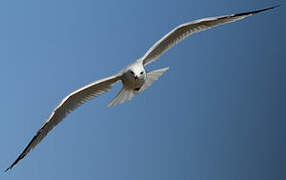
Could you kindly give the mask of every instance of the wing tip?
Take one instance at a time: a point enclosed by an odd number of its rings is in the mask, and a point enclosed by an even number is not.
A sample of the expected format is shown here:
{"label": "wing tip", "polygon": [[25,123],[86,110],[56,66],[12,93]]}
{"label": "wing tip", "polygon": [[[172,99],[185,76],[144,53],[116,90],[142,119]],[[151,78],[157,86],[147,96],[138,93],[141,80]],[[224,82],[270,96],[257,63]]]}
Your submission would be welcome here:
{"label": "wing tip", "polygon": [[277,8],[281,6],[281,4],[279,4],[271,7],[258,10],[254,11],[253,14],[265,11]]}
{"label": "wing tip", "polygon": [[10,165],[7,169],[5,169],[4,173],[5,171],[5,173],[10,170],[16,165],[19,160],[18,159]]}
{"label": "wing tip", "polygon": [[4,173],[8,172],[10,170],[15,166],[13,165],[9,166],[6,170],[5,168]]}
{"label": "wing tip", "polygon": [[279,4],[271,7],[266,8],[253,11],[250,11],[236,14],[233,16],[246,16],[255,14],[266,11],[274,9],[279,7],[283,4]]}
{"label": "wing tip", "polygon": [[6,172],[12,169],[20,160],[24,158],[27,154],[33,147],[31,146],[34,141],[38,136],[38,132],[37,135],[35,135],[31,141],[30,141],[28,145],[24,150],[12,164],[3,172]]}
{"label": "wing tip", "polygon": [[26,155],[22,156],[24,155],[22,153],[11,165],[3,172],[6,172],[10,170]]}
{"label": "wing tip", "polygon": [[4,169],[4,173],[5,173],[11,169],[13,168],[11,166],[9,167],[5,170]]}
{"label": "wing tip", "polygon": [[5,169],[4,173],[5,173],[13,168],[15,164],[15,162],[13,163],[6,169]]}

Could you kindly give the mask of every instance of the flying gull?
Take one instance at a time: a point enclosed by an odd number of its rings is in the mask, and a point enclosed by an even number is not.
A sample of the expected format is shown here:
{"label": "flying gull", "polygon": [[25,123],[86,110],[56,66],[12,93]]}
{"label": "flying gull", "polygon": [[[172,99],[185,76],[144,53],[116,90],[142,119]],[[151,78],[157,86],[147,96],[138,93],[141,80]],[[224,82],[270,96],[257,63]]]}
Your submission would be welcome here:
{"label": "flying gull", "polygon": [[197,20],[179,25],[154,44],[145,54],[145,55],[123,69],[118,73],[112,76],[96,81],[81,88],[73,92],[63,99],[60,104],[56,107],[32,139],[24,150],[19,156],[5,171],[11,169],[34,148],[40,143],[47,134],[71,112],[84,103],[106,92],[112,88],[112,85],[119,81],[121,81],[123,85],[120,91],[108,105],[108,107],[116,105],[132,99],[135,95],[140,93],[146,89],[164,73],[170,68],[168,67],[148,72],[143,67],[158,59],[161,55],[181,41],[194,33],[198,32],[220,25],[240,20],[249,16],[278,7],[277,5],[272,7],[254,11],[215,17],[211,17]]}

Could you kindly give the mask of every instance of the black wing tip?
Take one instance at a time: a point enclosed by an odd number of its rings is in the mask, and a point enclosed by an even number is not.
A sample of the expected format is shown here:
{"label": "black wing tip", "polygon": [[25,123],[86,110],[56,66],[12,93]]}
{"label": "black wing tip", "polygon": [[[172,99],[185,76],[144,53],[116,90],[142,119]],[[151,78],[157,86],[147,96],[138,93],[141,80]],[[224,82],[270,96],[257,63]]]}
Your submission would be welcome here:
{"label": "black wing tip", "polygon": [[9,166],[4,172],[6,172],[10,170],[17,164],[20,159],[18,158],[15,162],[11,163],[13,164]]}
{"label": "black wing tip", "polygon": [[266,8],[253,11],[246,12],[237,14],[234,15],[236,16],[245,16],[254,14],[259,13],[261,12],[270,10],[281,6],[281,4],[278,5],[277,5],[270,7]]}
{"label": "black wing tip", "polygon": [[276,8],[281,6],[281,4],[280,4],[267,8],[262,9],[252,12],[254,13],[252,14],[257,13],[269,10]]}
{"label": "black wing tip", "polygon": [[41,131],[38,131],[37,133],[29,143],[24,150],[12,164],[3,172],[6,172],[10,170],[22,159],[27,155],[32,148],[31,149],[32,144],[34,141],[38,136]]}
{"label": "black wing tip", "polygon": [[26,153],[25,152],[27,148],[26,148],[16,160],[3,172],[6,172],[10,170],[22,159],[26,156]]}
{"label": "black wing tip", "polygon": [[13,168],[11,166],[7,168],[4,172],[5,173],[11,169]]}
{"label": "black wing tip", "polygon": [[14,163],[8,167],[4,172],[6,173],[8,171],[12,169],[15,164]]}

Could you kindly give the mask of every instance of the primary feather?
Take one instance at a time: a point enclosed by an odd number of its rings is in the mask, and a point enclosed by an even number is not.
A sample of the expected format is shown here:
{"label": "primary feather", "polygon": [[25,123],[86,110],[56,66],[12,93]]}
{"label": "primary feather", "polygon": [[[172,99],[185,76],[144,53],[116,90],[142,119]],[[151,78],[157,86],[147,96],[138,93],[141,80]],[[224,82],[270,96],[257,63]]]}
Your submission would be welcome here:
{"label": "primary feather", "polygon": [[31,149],[35,148],[50,131],[60,122],[72,111],[78,107],[82,104],[103,93],[106,92],[111,89],[112,84],[113,84],[120,79],[116,76],[112,76],[95,82],[81,88],[73,92],[65,98],[62,101],[54,110],[50,115],[49,117],[42,126],[20,155],[5,171],[7,171],[13,167],[15,165],[23,158],[28,154]]}
{"label": "primary feather", "polygon": [[236,21],[252,15],[258,13],[272,9],[277,7],[279,6],[274,6],[272,7],[259,10],[242,13],[215,17],[211,17],[197,20],[180,25],[175,28],[163,37],[152,46],[146,53],[142,58],[143,64],[146,65],[156,60],[165,52],[174,46],[178,43],[194,33],[200,32],[216,26]]}

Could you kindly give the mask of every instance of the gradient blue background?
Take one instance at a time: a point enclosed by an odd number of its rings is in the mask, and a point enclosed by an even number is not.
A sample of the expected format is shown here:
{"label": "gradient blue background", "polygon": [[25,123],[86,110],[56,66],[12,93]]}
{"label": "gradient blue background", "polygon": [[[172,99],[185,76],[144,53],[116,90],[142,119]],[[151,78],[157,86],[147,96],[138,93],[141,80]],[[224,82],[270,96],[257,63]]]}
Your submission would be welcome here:
{"label": "gradient blue background", "polygon": [[[58,179],[143,180],[188,180],[192,179],[201,180],[268,180],[286,180],[286,106],[285,59],[286,36],[285,5],[274,10],[197,34],[190,37],[169,51],[156,62],[146,68],[150,70],[170,66],[170,70],[148,90],[136,97],[130,102],[110,108],[105,107],[120,89],[119,84],[110,92],[99,97],[82,106],[69,116],[47,136],[43,142],[9,172],[0,175],[0,179],[13,180],[17,179],[42,180]],[[255,0],[159,0],[129,1],[107,0],[103,1],[81,0],[74,1],[66,0],[39,1],[35,0],[1,0],[0,5],[0,78],[1,84],[0,167],[3,171],[14,161],[62,98],[74,90],[93,81],[113,74],[143,55],[154,43],[176,26],[185,22],[205,17],[229,14],[273,6],[284,1]]]}

